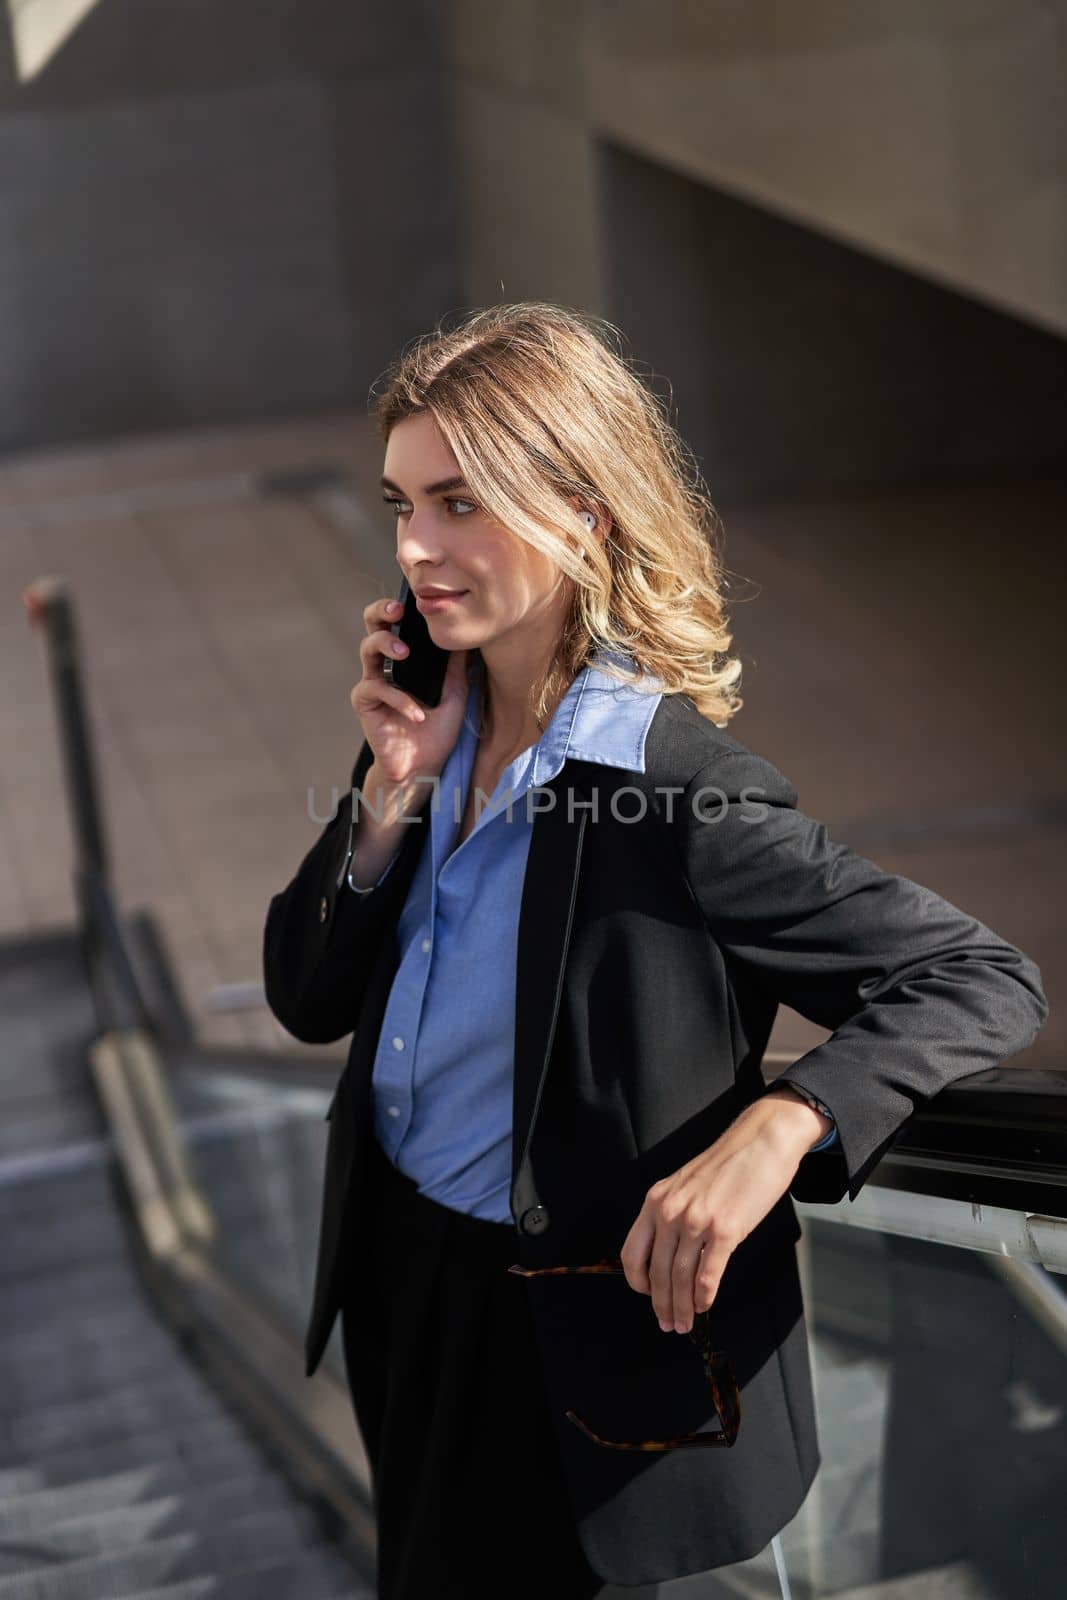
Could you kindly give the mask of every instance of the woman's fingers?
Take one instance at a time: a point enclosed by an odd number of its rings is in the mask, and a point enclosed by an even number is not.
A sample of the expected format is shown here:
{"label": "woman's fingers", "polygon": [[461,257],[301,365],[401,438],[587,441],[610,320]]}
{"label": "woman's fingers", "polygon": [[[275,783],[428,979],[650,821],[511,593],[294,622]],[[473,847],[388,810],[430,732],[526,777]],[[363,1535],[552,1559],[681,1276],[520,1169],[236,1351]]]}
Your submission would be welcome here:
{"label": "woman's fingers", "polygon": [[360,655],[365,676],[379,678],[384,676],[384,663],[386,656],[396,659],[403,659],[409,653],[408,647],[393,634],[388,624],[390,620],[385,614],[385,607],[390,602],[380,601],[364,609],[364,619],[369,630],[360,642]]}
{"label": "woman's fingers", "polygon": [[671,1331],[675,1326],[674,1292],[675,1288],[673,1276],[676,1253],[677,1238],[670,1226],[662,1225],[658,1228],[649,1268],[653,1310],[663,1331]]}
{"label": "woman's fingers", "polygon": [[[717,1296],[720,1284],[736,1242],[713,1235],[704,1242],[702,1250],[698,1250],[685,1296],[687,1331],[691,1329],[694,1315],[710,1308]],[[678,1306],[676,1298],[675,1309],[677,1315]]]}
{"label": "woman's fingers", "polygon": [[[408,647],[392,633],[389,624],[401,614],[398,603],[388,598],[381,598],[364,607],[363,618],[368,631],[358,646],[363,670],[361,683],[352,688],[352,707],[361,715],[378,707],[387,707],[401,712],[414,722],[424,721],[424,715],[416,700],[397,687],[389,683],[384,674],[385,659],[403,660],[408,654]],[[366,684],[373,684],[373,690],[367,693]]]}
{"label": "woman's fingers", "polygon": [[688,1232],[680,1235],[665,1226],[659,1230],[653,1252],[650,1274],[653,1311],[664,1331],[691,1332],[696,1314],[709,1308],[713,1303],[733,1246],[713,1233],[705,1238],[694,1238]]}
{"label": "woman's fingers", "polygon": [[628,1283],[635,1292],[650,1294],[652,1289],[649,1271],[649,1263],[656,1237],[656,1223],[647,1200],[626,1239],[620,1254]]}
{"label": "woman's fingers", "polygon": [[709,1308],[718,1293],[719,1284],[739,1237],[723,1220],[708,1219],[707,1196],[693,1183],[694,1173],[688,1166],[651,1186],[620,1253],[631,1289],[650,1295],[653,1313],[664,1331],[690,1332],[696,1314]]}
{"label": "woman's fingers", "polygon": [[650,1295],[653,1312],[664,1331],[675,1330],[679,1321],[685,1322],[688,1308],[688,1327],[692,1326],[695,1271],[701,1255],[702,1239],[687,1240],[677,1223],[664,1217],[659,1209],[662,1190],[654,1186],[624,1244],[621,1256],[631,1288]]}
{"label": "woman's fingers", "polygon": [[416,724],[421,724],[425,719],[425,711],[412,696],[396,686],[389,683],[384,677],[366,676],[352,689],[351,702],[354,710],[361,718],[369,712],[381,709],[394,710]]}
{"label": "woman's fingers", "polygon": [[384,677],[384,661],[387,656],[395,660],[403,660],[409,653],[408,647],[388,630],[377,630],[365,637],[361,643],[360,650],[366,676]]}
{"label": "woman's fingers", "polygon": [[370,630],[375,624],[380,625],[384,622],[391,626],[401,615],[401,604],[392,597],[381,597],[369,603],[364,609],[363,614],[365,626]]}

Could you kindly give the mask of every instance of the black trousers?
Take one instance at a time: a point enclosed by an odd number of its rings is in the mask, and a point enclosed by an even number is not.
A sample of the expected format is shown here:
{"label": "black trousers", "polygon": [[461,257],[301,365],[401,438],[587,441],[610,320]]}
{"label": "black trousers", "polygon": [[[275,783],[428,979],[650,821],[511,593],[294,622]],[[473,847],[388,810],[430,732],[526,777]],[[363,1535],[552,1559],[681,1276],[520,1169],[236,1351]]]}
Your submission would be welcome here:
{"label": "black trousers", "polygon": [[504,1593],[512,1600],[579,1600],[616,1591],[591,1570],[578,1541],[544,1391],[541,1362],[523,1280],[505,1270],[517,1258],[514,1228],[454,1211],[420,1194],[414,1182],[394,1167],[373,1138],[368,1187],[361,1213],[365,1221],[350,1269],[341,1315],[344,1356],[353,1406],[371,1464],[378,1534],[379,1600],[497,1600]]}

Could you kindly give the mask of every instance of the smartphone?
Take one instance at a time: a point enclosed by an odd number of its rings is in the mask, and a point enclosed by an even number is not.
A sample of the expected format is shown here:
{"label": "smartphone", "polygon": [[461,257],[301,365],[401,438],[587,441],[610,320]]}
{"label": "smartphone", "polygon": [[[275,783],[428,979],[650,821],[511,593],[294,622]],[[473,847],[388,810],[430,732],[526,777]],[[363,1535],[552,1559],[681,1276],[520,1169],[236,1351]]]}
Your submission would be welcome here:
{"label": "smartphone", "polygon": [[390,632],[408,646],[408,654],[401,659],[385,656],[383,671],[386,681],[409,694],[426,706],[435,707],[439,704],[451,652],[437,645],[431,637],[426,620],[417,607],[416,598],[406,579],[402,579],[397,598],[404,608],[399,621],[391,625]]}

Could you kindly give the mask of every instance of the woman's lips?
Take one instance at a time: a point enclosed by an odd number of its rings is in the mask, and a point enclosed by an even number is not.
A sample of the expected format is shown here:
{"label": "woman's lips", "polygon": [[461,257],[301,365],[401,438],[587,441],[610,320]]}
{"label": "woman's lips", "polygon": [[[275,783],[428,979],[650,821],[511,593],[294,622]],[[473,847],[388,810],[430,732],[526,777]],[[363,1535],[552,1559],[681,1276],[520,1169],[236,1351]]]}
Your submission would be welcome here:
{"label": "woman's lips", "polygon": [[444,609],[465,597],[468,591],[459,591],[441,595],[428,595],[417,597],[416,604],[420,612],[431,614]]}

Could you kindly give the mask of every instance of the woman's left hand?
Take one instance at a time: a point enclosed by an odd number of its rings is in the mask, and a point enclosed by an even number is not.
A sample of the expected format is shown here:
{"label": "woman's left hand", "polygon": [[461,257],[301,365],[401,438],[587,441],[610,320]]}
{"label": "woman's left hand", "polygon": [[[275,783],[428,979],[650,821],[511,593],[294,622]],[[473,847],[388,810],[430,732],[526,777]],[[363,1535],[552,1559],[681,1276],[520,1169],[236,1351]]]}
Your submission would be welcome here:
{"label": "woman's left hand", "polygon": [[747,1107],[708,1149],[651,1187],[620,1252],[627,1280],[634,1291],[651,1295],[653,1310],[665,1331],[689,1332],[695,1315],[712,1305],[731,1252],[763,1219],[788,1188],[805,1153],[831,1126],[827,1117],[785,1087],[769,1092]]}

